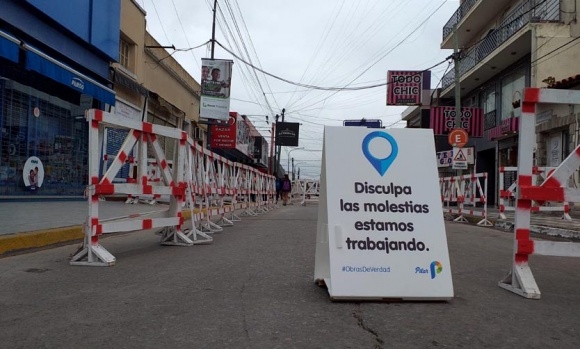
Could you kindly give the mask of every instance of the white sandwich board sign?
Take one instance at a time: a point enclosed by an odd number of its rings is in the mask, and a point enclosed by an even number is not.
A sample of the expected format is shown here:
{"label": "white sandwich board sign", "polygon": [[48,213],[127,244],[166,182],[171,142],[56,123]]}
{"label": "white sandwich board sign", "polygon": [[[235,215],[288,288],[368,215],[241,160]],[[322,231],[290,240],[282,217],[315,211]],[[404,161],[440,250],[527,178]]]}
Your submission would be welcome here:
{"label": "white sandwich board sign", "polygon": [[446,234],[441,207],[433,131],[429,129],[402,129],[382,130],[346,127],[325,127],[324,137],[315,267],[315,282],[325,281],[331,299],[361,299],[446,300],[454,297]]}

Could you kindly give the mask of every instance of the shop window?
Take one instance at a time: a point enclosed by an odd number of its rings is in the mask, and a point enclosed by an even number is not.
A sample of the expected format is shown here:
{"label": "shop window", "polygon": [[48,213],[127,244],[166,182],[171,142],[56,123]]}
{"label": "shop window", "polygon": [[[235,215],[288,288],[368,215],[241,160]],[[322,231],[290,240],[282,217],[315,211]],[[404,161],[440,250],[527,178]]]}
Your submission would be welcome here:
{"label": "shop window", "polygon": [[46,195],[63,195],[82,196],[87,180],[88,129],[83,117],[75,117],[73,110],[78,106],[19,83],[6,79],[0,82],[0,127],[1,131],[0,142],[0,195],[25,195],[29,194]]}

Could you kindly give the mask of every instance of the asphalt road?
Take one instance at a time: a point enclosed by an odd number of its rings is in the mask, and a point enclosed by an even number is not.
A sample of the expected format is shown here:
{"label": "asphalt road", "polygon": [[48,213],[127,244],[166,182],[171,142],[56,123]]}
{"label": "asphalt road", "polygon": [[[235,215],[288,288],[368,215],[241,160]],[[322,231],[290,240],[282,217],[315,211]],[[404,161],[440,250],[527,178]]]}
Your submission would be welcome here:
{"label": "asphalt road", "polygon": [[73,267],[68,265],[68,256],[76,252],[77,244],[0,259],[0,348],[436,348],[579,348],[580,341],[580,259],[532,256],[531,265],[542,294],[542,300],[526,300],[496,286],[509,268],[513,243],[511,233],[448,222],[447,228],[456,298],[449,302],[417,302],[395,303],[367,302],[331,302],[325,289],[314,285],[313,278],[317,206],[287,206],[258,217],[247,218],[214,237],[214,244],[189,247],[163,247],[158,244],[158,237],[150,233],[134,233],[102,239],[103,245],[118,258],[116,266],[107,268]]}

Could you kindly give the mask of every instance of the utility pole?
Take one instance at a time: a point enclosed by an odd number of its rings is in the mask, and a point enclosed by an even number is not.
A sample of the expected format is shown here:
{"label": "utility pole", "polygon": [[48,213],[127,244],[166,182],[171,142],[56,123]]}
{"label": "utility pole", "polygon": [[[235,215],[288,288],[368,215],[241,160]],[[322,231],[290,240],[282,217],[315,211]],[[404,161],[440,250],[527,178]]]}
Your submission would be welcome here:
{"label": "utility pole", "polygon": [[215,41],[215,34],[216,20],[217,0],[214,0],[213,11],[212,33],[211,46],[211,59],[214,59]]}
{"label": "utility pole", "polygon": [[[277,162],[275,162],[275,166],[278,166],[278,163],[280,161],[281,155],[281,146],[278,146],[277,152],[277,156],[278,162]],[[285,108],[283,108],[281,113],[281,117],[282,121],[280,122],[284,122],[285,116]],[[276,121],[278,124],[278,119],[279,115],[276,115]],[[279,125],[275,126],[278,127],[278,126]]]}
{"label": "utility pole", "polygon": [[[213,60],[214,59],[215,43],[215,35],[217,4],[217,0],[214,0],[213,11],[212,31],[211,46],[211,54],[210,58]],[[207,126],[207,149],[211,150],[211,128],[213,123],[208,121]]]}
{"label": "utility pole", "polygon": [[292,180],[295,180],[294,164],[294,158],[291,159],[292,165]]}
{"label": "utility pole", "polygon": [[[274,145],[277,140],[276,139],[274,135],[274,141],[273,143],[274,147],[274,152],[273,157],[274,161],[273,168],[273,172],[278,172],[278,163],[279,159],[277,159],[278,155],[278,150],[277,152],[278,147]],[[280,117],[277,113],[275,116],[275,128],[273,128],[273,131],[275,135],[275,133],[278,127],[278,122]],[[280,176],[280,174],[277,175]]]}
{"label": "utility pole", "polygon": [[[454,52],[453,56],[454,62],[454,68],[455,90],[455,128],[460,129],[462,128],[461,117],[461,99],[460,76],[460,67],[459,69],[460,58],[459,45],[457,29],[457,24],[455,24],[453,28],[453,36]],[[462,170],[459,169],[457,174],[460,175],[462,174]]]}

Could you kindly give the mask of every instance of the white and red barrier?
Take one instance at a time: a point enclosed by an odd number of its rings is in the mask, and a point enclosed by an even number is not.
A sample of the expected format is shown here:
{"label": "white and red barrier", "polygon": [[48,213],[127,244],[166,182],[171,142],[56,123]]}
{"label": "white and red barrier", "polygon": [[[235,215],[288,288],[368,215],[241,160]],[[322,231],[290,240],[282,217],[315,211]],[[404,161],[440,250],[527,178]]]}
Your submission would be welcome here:
{"label": "white and red barrier", "polygon": [[[97,110],[89,110],[86,115],[89,123],[89,184],[87,191],[89,212],[84,231],[85,235],[83,247],[71,260],[71,265],[111,266],[115,264],[115,258],[99,242],[101,235],[110,233],[153,229],[161,232],[161,244],[187,246],[212,242],[210,233],[220,231],[223,225],[233,225],[233,220],[240,220],[235,214],[235,210],[258,210],[265,213],[275,191],[274,178],[246,165],[232,162],[198,145],[183,130],[132,120],[120,120],[113,114]],[[148,196],[153,198],[168,197],[169,210],[156,212],[154,217],[146,217],[147,214],[131,215],[120,221],[105,221],[99,217],[99,196],[118,194],[130,195],[134,197]],[[128,130],[128,135],[109,166],[100,171],[102,144],[106,127]],[[131,162],[136,168],[136,177],[121,183],[113,182],[119,171],[127,162],[129,153],[135,155]],[[174,143],[173,159],[167,159],[164,150],[157,139],[161,136]],[[185,229],[182,211],[185,207],[190,209],[192,229]],[[222,219],[216,224],[210,218]],[[154,162],[146,157],[154,155]]]}
{"label": "white and red barrier", "polygon": [[319,184],[319,180],[305,179],[299,179],[293,181],[292,185],[291,200],[294,201],[299,201],[301,205],[306,205],[307,202],[318,202],[320,193],[319,192],[320,188]]}
{"label": "white and red barrier", "polygon": [[[457,222],[468,222],[463,214],[483,218],[476,224],[482,226],[494,226],[488,219],[487,197],[488,179],[488,173],[483,173],[475,174],[464,175],[440,178],[440,188],[443,212]],[[475,209],[479,205],[481,209]],[[468,209],[464,206],[472,206]],[[455,213],[458,217],[452,217]]]}
{"label": "white and red barrier", "polygon": [[[506,188],[505,183],[505,177],[506,173],[511,172],[517,174],[518,167],[500,167],[499,172],[499,179],[498,183],[499,193],[499,218],[504,220],[507,219],[505,212],[508,211],[516,211],[515,203],[517,186],[517,179],[510,186]],[[560,205],[549,205],[546,203],[541,204],[535,201],[533,201],[531,209],[532,212],[562,212],[562,218],[566,220],[572,220],[571,216],[569,215],[570,207],[568,202],[564,202]],[[555,167],[540,167],[534,166],[532,169],[532,183],[538,184],[545,180],[548,177],[550,173],[556,169]]]}
{"label": "white and red barrier", "polygon": [[514,255],[510,273],[500,282],[499,286],[524,297],[534,299],[540,299],[541,295],[528,262],[531,255],[580,257],[580,244],[571,242],[538,241],[530,239],[530,224],[533,202],[575,202],[580,200],[580,190],[566,187],[566,182],[580,166],[580,145],[538,186],[533,181],[533,151],[535,144],[536,109],[538,103],[580,105],[580,91],[533,88],[526,88],[524,92],[518,144],[518,182],[516,194],[516,200],[514,244]]}

